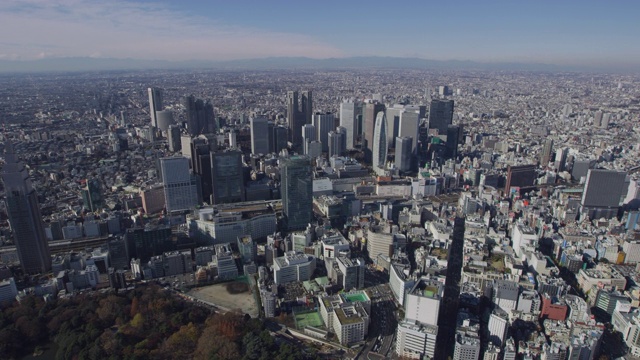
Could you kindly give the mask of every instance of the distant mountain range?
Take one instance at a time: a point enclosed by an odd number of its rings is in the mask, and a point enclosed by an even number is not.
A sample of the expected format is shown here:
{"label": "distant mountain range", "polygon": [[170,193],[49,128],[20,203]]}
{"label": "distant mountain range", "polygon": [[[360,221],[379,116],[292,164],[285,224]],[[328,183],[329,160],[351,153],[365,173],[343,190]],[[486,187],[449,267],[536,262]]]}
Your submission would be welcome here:
{"label": "distant mountain range", "polygon": [[276,57],[240,60],[218,61],[170,61],[82,57],[52,58],[24,61],[0,60],[0,73],[37,72],[63,72],[106,71],[114,70],[179,69],[261,70],[322,69],[360,69],[373,68],[396,69],[468,70],[515,71],[544,71],[548,72],[569,71],[606,71],[621,72],[638,71],[638,69],[618,69],[574,66],[564,66],[548,64],[532,63],[499,62],[491,63],[455,60],[431,60],[416,58],[394,57],[359,57],[316,59],[301,57]]}

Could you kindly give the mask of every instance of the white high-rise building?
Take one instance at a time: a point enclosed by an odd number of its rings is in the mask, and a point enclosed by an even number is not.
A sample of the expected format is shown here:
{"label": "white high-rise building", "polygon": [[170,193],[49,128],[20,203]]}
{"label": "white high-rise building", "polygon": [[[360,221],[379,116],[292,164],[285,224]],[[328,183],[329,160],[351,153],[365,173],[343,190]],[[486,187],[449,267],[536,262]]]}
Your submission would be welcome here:
{"label": "white high-rise building", "polygon": [[488,325],[489,335],[489,341],[493,342],[495,345],[500,347],[505,341],[509,325],[509,317],[507,313],[498,307],[496,307],[493,311],[490,316]]}
{"label": "white high-rise building", "polygon": [[396,354],[404,358],[417,359],[430,359],[435,356],[436,342],[438,327],[433,325],[422,324],[404,319],[405,320],[398,324],[396,335]]}
{"label": "white high-rise building", "polygon": [[388,147],[387,130],[387,120],[384,112],[380,111],[376,117],[374,129],[372,152],[373,159],[372,162],[372,166],[374,171],[379,174],[383,174],[386,167],[386,163]]}
{"label": "white high-rise building", "polygon": [[340,126],[346,128],[346,148],[349,150],[354,149],[356,141],[358,135],[357,116],[358,108],[359,104],[352,102],[344,102],[340,104]]}
{"label": "white high-rise building", "polygon": [[153,87],[149,87],[148,92],[150,109],[151,125],[152,127],[157,128],[158,124],[156,112],[163,110],[163,96],[162,89]]}
{"label": "white high-rise building", "polygon": [[405,297],[405,319],[412,321],[416,321],[420,323],[437,326],[438,319],[442,297],[444,292],[444,287],[442,283],[433,279],[422,278],[418,280],[416,284],[407,293]]}
{"label": "white high-rise building", "polygon": [[165,197],[165,201],[167,212],[171,212],[189,210],[193,208],[197,205],[197,191],[196,180],[189,170],[189,161],[187,157],[173,157],[161,158],[160,161]]}

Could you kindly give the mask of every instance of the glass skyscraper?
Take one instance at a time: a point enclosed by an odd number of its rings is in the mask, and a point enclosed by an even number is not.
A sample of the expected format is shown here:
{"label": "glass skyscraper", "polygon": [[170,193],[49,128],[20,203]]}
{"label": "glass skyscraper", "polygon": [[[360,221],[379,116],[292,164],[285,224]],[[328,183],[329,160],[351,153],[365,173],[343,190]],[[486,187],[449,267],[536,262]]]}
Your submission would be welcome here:
{"label": "glass skyscraper", "polygon": [[29,274],[45,273],[51,270],[51,258],[38,203],[37,194],[30,181],[28,172],[23,163],[18,161],[14,153],[12,144],[7,141],[6,145],[5,162],[2,173],[6,196],[5,200],[7,213],[20,263],[24,273]]}
{"label": "glass skyscraper", "polygon": [[312,219],[313,193],[310,161],[307,156],[290,156],[292,157],[282,159],[280,164],[281,170],[281,191],[284,219],[284,226],[287,231],[304,230]]}

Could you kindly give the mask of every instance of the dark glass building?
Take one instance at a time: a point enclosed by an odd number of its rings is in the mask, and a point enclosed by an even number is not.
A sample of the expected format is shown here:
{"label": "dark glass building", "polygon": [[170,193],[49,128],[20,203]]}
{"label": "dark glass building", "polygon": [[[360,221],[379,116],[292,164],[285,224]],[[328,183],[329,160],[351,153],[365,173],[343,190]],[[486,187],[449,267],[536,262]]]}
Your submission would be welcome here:
{"label": "dark glass building", "polygon": [[305,229],[312,219],[313,195],[311,166],[309,158],[305,156],[294,156],[282,159],[280,164],[281,172],[281,194],[283,207],[284,223],[284,229],[288,231],[301,230]]}
{"label": "dark glass building", "polygon": [[21,267],[26,274],[46,273],[51,270],[51,256],[38,203],[37,194],[31,183],[28,172],[24,164],[18,161],[14,153],[12,143],[6,142],[5,164],[2,170],[2,178],[4,185],[6,197],[5,199],[6,209]]}

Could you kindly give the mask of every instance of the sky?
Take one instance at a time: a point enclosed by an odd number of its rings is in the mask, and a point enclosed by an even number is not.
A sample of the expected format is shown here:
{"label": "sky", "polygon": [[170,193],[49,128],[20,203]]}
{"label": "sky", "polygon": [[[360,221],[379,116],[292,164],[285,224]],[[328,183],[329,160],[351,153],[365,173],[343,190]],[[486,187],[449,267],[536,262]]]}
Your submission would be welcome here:
{"label": "sky", "polygon": [[126,58],[152,60],[225,60],[273,57],[299,57],[322,58],[364,56],[414,57],[437,60],[468,60],[486,62],[510,62],[605,66],[640,66],[640,1],[543,0],[533,1],[517,0],[507,1],[459,0],[423,1],[275,0],[178,0],[0,0],[0,60],[28,60],[52,57]]}

